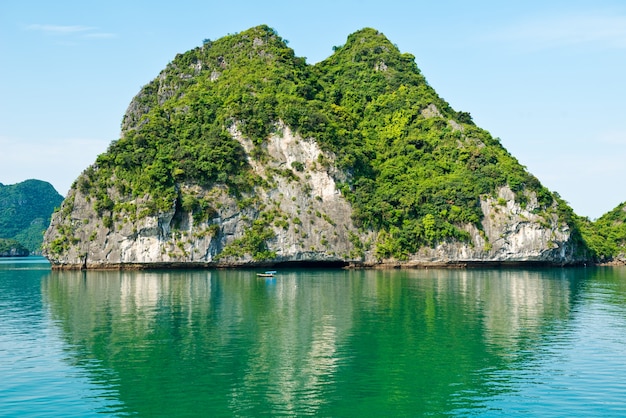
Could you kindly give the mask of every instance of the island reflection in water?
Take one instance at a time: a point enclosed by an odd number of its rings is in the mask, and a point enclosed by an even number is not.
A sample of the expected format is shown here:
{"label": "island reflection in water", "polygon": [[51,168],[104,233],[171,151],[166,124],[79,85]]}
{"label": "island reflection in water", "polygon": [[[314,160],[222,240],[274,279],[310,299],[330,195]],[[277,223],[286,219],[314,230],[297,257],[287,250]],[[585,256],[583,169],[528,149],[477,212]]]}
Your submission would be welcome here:
{"label": "island reflection in water", "polygon": [[90,272],[52,272],[49,280],[42,282],[44,298],[76,364],[89,364],[90,378],[118,397],[123,412],[150,415],[307,415],[471,414],[492,411],[494,400],[515,396],[519,388],[519,372],[531,384],[537,377],[531,373],[545,361],[546,345],[563,334],[562,344],[568,344],[566,331],[579,304],[586,280],[595,269],[553,269],[545,270],[419,270],[343,271],[295,270],[282,272],[274,279],[260,279],[250,271]]}

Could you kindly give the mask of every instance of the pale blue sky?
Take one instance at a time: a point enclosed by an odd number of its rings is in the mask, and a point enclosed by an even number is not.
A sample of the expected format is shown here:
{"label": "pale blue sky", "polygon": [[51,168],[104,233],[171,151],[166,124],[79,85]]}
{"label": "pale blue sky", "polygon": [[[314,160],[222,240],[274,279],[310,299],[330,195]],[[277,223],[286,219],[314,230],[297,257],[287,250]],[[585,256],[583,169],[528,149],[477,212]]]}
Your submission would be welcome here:
{"label": "pale blue sky", "polygon": [[503,145],[550,189],[558,192],[581,215],[596,218],[626,200],[626,4],[623,0],[567,1],[355,1],[156,1],[111,0],[107,1],[1,0],[0,6],[0,183],[13,184],[32,177],[48,181],[63,195],[78,175],[118,137],[122,116],[132,97],[178,54],[200,45],[205,38],[214,39],[266,23],[288,40],[295,53],[313,64],[331,55],[333,46],[343,44],[350,33],[367,26],[382,32],[404,52],[411,53],[431,86],[457,110],[470,112],[477,124],[501,139]]}

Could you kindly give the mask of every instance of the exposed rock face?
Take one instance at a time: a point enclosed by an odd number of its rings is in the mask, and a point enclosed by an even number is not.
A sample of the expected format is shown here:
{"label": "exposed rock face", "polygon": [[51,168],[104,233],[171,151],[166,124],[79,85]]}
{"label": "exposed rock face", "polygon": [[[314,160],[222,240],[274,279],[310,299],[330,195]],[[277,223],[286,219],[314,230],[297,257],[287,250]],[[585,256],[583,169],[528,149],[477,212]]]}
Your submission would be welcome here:
{"label": "exposed rock face", "polygon": [[532,213],[537,206],[536,198],[533,194],[525,208],[515,201],[515,195],[507,186],[499,189],[498,198],[487,197],[481,201],[481,208],[483,212],[482,231],[472,225],[467,225],[466,229],[472,238],[471,243],[454,242],[441,244],[433,248],[424,248],[417,254],[412,256],[408,264],[426,265],[430,263],[437,264],[448,263],[492,263],[503,264],[534,263],[564,265],[583,262],[585,257],[577,254],[580,248],[570,240],[571,231],[567,225],[559,223],[556,212],[547,216]]}
{"label": "exposed rock face", "polygon": [[[368,241],[371,234],[359,234],[351,219],[351,207],[338,190],[335,179],[342,176],[328,164],[326,169],[319,161],[333,161],[333,156],[322,152],[314,141],[294,136],[289,128],[281,126],[276,135],[271,136],[267,142],[267,149],[270,159],[263,164],[251,159],[250,163],[257,175],[273,183],[271,188],[258,188],[246,199],[249,203],[244,207],[223,188],[217,187],[207,190],[195,185],[185,185],[181,188],[209,201],[218,209],[213,218],[202,224],[194,222],[193,213],[180,208],[180,202],[173,201],[171,210],[155,216],[140,217],[139,210],[114,219],[110,227],[103,227],[91,200],[74,188],[68,197],[73,203],[70,211],[59,211],[54,215],[45,239],[48,244],[63,238],[64,225],[73,225],[72,244],[59,256],[54,255],[49,244],[45,254],[55,266],[70,268],[97,268],[142,267],[170,265],[201,265],[224,266],[266,264],[270,262],[345,262],[362,260],[353,243],[355,237]],[[273,255],[271,260],[257,261],[249,254],[238,254],[237,242],[246,236],[246,232],[263,213],[273,219],[264,225],[273,235],[267,242],[267,250]],[[252,145],[234,126],[230,132],[247,150],[252,150]],[[219,256],[230,246],[234,255]],[[131,202],[133,207],[141,207],[141,199]],[[110,190],[110,195],[115,195],[116,190]]]}
{"label": "exposed rock face", "polygon": [[[483,213],[482,231],[470,224],[464,228],[471,236],[471,242],[446,242],[431,248],[424,248],[406,260],[379,259],[373,250],[378,234],[358,230],[352,222],[352,207],[341,194],[336,184],[344,175],[333,168],[334,156],[321,151],[314,141],[294,135],[288,127],[281,125],[266,143],[269,159],[262,164],[250,158],[250,163],[256,174],[267,180],[271,187],[257,187],[248,199],[249,205],[244,207],[223,188],[217,187],[207,190],[195,185],[184,185],[180,188],[210,201],[217,209],[213,218],[199,224],[194,221],[193,213],[180,207],[180,202],[173,201],[171,209],[156,216],[140,216],[140,209],[113,217],[111,226],[104,228],[92,201],[77,189],[72,190],[65,205],[72,209],[56,212],[45,237],[45,242],[52,243],[60,238],[70,224],[73,230],[70,244],[60,256],[55,255],[48,246],[45,254],[57,268],[133,268],[197,266],[244,266],[265,265],[284,262],[323,262],[370,266],[419,266],[462,265],[470,263],[515,263],[532,262],[562,265],[585,261],[577,254],[577,246],[572,243],[568,226],[559,222],[556,213],[548,217],[532,214],[537,201],[532,195],[524,209],[516,202],[514,193],[506,187],[501,188],[497,197],[488,197],[480,202]],[[272,255],[259,261],[248,253],[236,251],[246,244],[242,241],[255,222],[270,213],[272,220],[262,225],[273,235],[267,241],[267,251]],[[254,146],[233,126],[230,133],[251,153]],[[142,207],[142,197],[130,202],[135,209]],[[114,197],[116,190],[109,190]]]}

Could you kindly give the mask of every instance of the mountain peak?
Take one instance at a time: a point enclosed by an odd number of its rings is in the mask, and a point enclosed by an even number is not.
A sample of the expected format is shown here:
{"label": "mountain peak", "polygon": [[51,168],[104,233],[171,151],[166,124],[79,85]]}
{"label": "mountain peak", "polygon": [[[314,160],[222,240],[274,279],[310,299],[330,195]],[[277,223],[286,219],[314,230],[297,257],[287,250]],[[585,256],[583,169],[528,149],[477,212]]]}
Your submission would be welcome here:
{"label": "mountain peak", "polygon": [[367,27],[361,29],[354,32],[348,36],[346,45],[349,45],[357,43],[375,42],[380,43],[391,44],[387,37],[381,32],[373,28]]}
{"label": "mountain peak", "polygon": [[401,54],[397,47],[391,43],[385,35],[377,30],[372,28],[363,28],[349,35],[346,42],[343,46],[334,48],[336,54],[348,54],[353,61],[363,61],[368,59],[372,59],[378,56],[395,55],[401,56]]}

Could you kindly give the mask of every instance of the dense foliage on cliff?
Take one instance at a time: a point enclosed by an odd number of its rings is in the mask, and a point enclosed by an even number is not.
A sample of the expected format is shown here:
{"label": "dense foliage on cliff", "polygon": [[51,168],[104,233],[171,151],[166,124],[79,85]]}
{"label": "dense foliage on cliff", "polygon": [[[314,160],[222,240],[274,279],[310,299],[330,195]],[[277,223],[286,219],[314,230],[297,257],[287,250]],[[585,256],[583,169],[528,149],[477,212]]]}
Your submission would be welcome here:
{"label": "dense foliage on cliff", "polygon": [[609,212],[598,218],[594,223],[586,219],[581,219],[581,227],[583,234],[585,240],[599,261],[603,262],[612,261],[619,256],[626,262],[626,201]]}
{"label": "dense foliage on cliff", "polygon": [[364,229],[381,231],[376,247],[380,257],[404,257],[424,246],[450,239],[469,240],[462,225],[471,224],[481,228],[480,196],[495,194],[497,187],[507,185],[515,192],[517,201],[524,206],[532,194],[537,198],[536,212],[558,211],[564,222],[570,222],[571,211],[559,209],[551,193],[487,132],[475,126],[469,114],[453,110],[428,84],[420,72],[412,55],[401,53],[385,36],[373,29],[363,29],[349,36],[345,45],[336,48],[332,56],[316,65],[306,65],[269,26],[260,26],[235,35],[230,35],[177,56],[158,77],[143,88],[130,105],[123,122],[123,134],[78,180],[76,187],[97,200],[97,210],[102,213],[119,209],[121,203],[111,200],[109,190],[114,187],[122,197],[153,196],[145,210],[153,213],[170,208],[174,200],[184,201],[186,196],[180,196],[179,184],[224,185],[236,196],[264,183],[250,171],[246,152],[232,134],[233,127],[250,139],[256,147],[251,157],[263,162],[265,140],[282,122],[304,137],[313,137],[323,149],[336,154],[338,167],[349,175],[341,186],[343,195],[353,204],[355,222]]}
{"label": "dense foliage on cliff", "polygon": [[40,250],[43,239],[43,233],[48,226],[52,212],[61,205],[63,198],[50,183],[38,180],[27,180],[13,185],[0,185],[0,238],[12,239],[18,242],[32,252]]}

